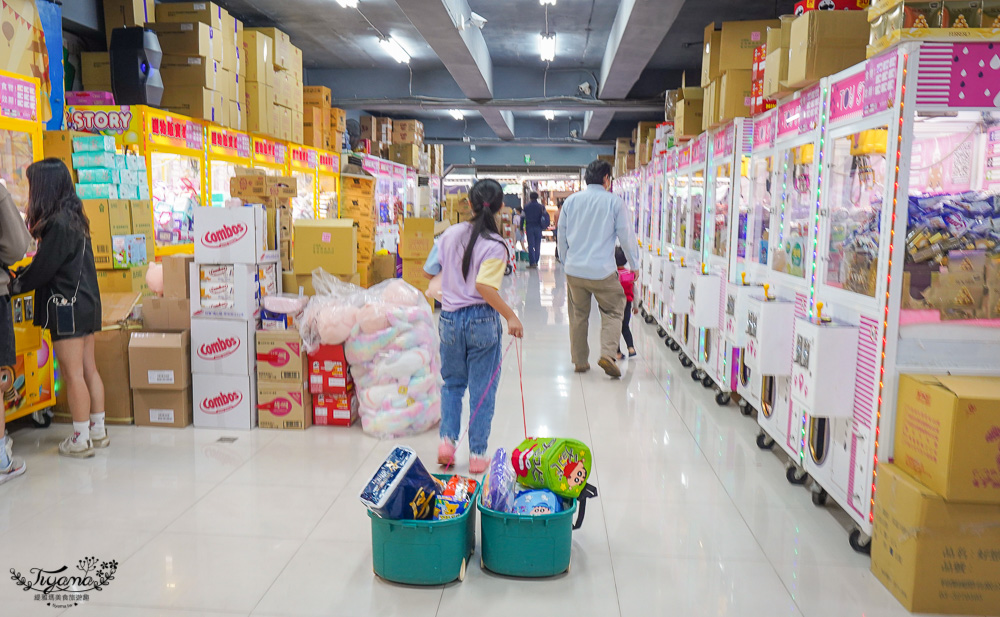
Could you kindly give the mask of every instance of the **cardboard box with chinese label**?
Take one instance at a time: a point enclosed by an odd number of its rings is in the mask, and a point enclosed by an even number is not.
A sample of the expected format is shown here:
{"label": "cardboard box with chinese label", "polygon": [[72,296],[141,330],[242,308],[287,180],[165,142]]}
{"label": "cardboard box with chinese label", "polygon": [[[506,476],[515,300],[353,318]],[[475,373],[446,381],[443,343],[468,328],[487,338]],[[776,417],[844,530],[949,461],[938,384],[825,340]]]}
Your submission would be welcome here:
{"label": "cardboard box with chinese label", "polygon": [[425,259],[430,253],[434,244],[435,231],[434,226],[435,221],[431,218],[406,218],[402,229],[399,250],[399,255],[404,259]]}
{"label": "cardboard box with chinese label", "polygon": [[313,352],[307,354],[309,390],[311,394],[333,394],[346,392],[353,382],[342,345],[321,345]]}
{"label": "cardboard box with chinese label", "polygon": [[283,331],[260,331],[256,333],[256,362],[258,378],[261,382],[267,382],[301,384],[306,382],[306,360],[305,349],[300,335],[297,330],[285,330]]}
{"label": "cardboard box with chinese label", "polygon": [[332,274],[353,275],[357,270],[357,231],[350,219],[327,219],[323,220],[295,220],[294,225],[295,248],[294,269],[298,275],[310,274],[317,268],[321,268]]}
{"label": "cardboard box with chinese label", "polygon": [[350,426],[358,419],[358,401],[352,386],[344,392],[337,394],[312,394],[313,424],[319,426]]}
{"label": "cardboard box with chinese label", "polygon": [[313,416],[312,407],[312,397],[302,383],[284,383],[259,381],[258,386],[258,426],[263,429],[305,429],[312,425]]}
{"label": "cardboard box with chinese label", "polygon": [[881,463],[878,470],[871,555],[871,571],[908,611],[917,613],[1000,616],[1000,505],[950,504],[914,479],[897,465]]}
{"label": "cardboard box with chinese label", "polygon": [[950,502],[990,504],[1000,504],[1000,388],[1000,377],[904,375],[900,378],[894,446],[894,462],[909,474]]}

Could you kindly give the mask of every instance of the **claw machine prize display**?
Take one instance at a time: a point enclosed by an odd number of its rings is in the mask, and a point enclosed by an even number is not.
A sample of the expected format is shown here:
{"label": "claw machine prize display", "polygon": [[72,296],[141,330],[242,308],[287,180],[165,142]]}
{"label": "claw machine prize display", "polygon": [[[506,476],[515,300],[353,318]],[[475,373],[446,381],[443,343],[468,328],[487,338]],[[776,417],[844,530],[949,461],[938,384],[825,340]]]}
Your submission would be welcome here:
{"label": "claw machine prize display", "polygon": [[366,156],[363,161],[363,168],[376,178],[375,194],[377,215],[375,245],[376,250],[386,250],[391,253],[395,253],[398,242],[398,226],[395,207],[395,194],[393,186],[393,163],[374,157]]}
{"label": "claw machine prize display", "polygon": [[660,280],[654,283],[659,299],[657,322],[668,332],[667,345],[671,346],[673,339],[669,337],[669,332],[674,330],[674,316],[668,309],[668,286],[672,278],[674,268],[677,264],[672,248],[673,236],[673,222],[676,216],[677,200],[677,169],[679,148],[674,147],[667,150],[663,158],[663,177],[662,181],[660,227],[658,231],[656,240],[658,248],[663,259],[660,268]]}
{"label": "claw machine prize display", "polygon": [[417,172],[414,168],[407,167],[405,170],[405,196],[404,209],[405,217],[412,217],[416,216],[416,210],[418,183]]}
{"label": "claw machine prize display", "polygon": [[697,328],[691,323],[690,314],[693,303],[692,287],[695,277],[702,274],[702,261],[703,226],[705,215],[705,205],[708,145],[709,133],[703,133],[689,143],[686,160],[682,160],[680,173],[687,185],[682,197],[679,236],[683,243],[678,252],[682,258],[682,267],[676,270],[673,297],[673,311],[677,316],[678,340],[682,348],[682,364],[689,366],[699,354],[700,341]]}
{"label": "claw machine prize display", "polygon": [[[849,513],[856,525],[851,544],[864,546],[871,534],[879,462],[893,459],[894,443],[924,443],[926,425],[897,424],[895,411],[900,374],[1000,375],[1000,271],[998,267],[998,157],[1000,153],[1000,65],[995,42],[926,42],[901,45],[829,79],[830,103],[825,158],[815,295],[802,334],[803,357],[796,363],[795,403],[805,410],[802,422],[809,470],[818,485]],[[854,392],[847,402],[823,399],[823,378],[837,380],[841,392]],[[840,368],[839,361],[857,368],[853,377]]]}
{"label": "claw machine prize display", "polygon": [[241,167],[248,168],[252,166],[251,147],[251,139],[248,134],[213,125],[209,125],[207,131],[209,183],[209,201],[208,205],[217,207],[224,206],[227,199],[231,198],[230,189],[230,180],[236,176],[236,168]]}
{"label": "claw machine prize display", "polygon": [[293,144],[289,144],[288,148],[290,164],[290,175],[297,179],[298,193],[296,197],[292,198],[293,219],[313,219],[320,218],[316,200],[317,175],[319,154],[317,150],[310,147]]}
{"label": "claw machine prize display", "polygon": [[282,176],[288,174],[288,148],[287,143],[255,135],[251,135],[252,168],[263,170],[266,175],[273,176]]}
{"label": "claw machine prize display", "polygon": [[193,210],[203,204],[206,191],[205,125],[187,117],[145,106],[80,106],[67,109],[67,123],[70,130],[114,136],[118,149],[145,156],[148,191],[153,203],[154,228],[157,254],[189,252],[193,239]]}
{"label": "claw machine prize display", "polygon": [[[35,327],[33,321],[35,310],[34,293],[10,297],[10,306],[14,327],[15,366],[11,367],[0,367],[0,394],[3,398],[7,421],[39,412],[54,405],[56,400],[54,371],[55,361],[48,331]],[[25,172],[29,165],[43,156],[39,80],[32,78],[0,71],[0,178],[10,194],[15,205],[23,216],[28,203],[28,184]],[[28,264],[27,259],[10,267]]]}
{"label": "claw machine prize display", "polygon": [[316,192],[317,217],[322,219],[331,218],[338,218],[339,214],[340,172],[341,166],[339,153],[319,150],[318,152]]}

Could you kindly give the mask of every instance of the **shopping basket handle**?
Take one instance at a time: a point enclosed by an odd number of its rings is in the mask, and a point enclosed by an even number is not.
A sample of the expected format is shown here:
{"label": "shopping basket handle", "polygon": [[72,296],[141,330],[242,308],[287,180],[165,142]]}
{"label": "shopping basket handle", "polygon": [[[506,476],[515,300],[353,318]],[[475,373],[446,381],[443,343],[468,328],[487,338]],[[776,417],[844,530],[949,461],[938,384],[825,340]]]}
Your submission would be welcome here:
{"label": "shopping basket handle", "polygon": [[599,496],[598,495],[598,491],[596,487],[588,483],[585,486],[578,499],[579,512],[578,513],[577,519],[572,529],[575,530],[579,529],[582,525],[585,517],[586,503],[587,499]]}

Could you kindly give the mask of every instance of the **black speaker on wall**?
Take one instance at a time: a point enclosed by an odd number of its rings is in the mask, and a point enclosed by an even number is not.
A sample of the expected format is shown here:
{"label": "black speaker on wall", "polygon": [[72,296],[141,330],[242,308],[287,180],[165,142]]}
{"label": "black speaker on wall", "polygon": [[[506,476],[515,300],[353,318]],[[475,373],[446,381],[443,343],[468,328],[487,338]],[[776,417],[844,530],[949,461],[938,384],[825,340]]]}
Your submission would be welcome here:
{"label": "black speaker on wall", "polygon": [[163,93],[163,82],[159,71],[162,53],[156,32],[140,27],[124,27],[113,29],[109,48],[112,88],[116,104],[121,105],[140,105],[159,106]]}

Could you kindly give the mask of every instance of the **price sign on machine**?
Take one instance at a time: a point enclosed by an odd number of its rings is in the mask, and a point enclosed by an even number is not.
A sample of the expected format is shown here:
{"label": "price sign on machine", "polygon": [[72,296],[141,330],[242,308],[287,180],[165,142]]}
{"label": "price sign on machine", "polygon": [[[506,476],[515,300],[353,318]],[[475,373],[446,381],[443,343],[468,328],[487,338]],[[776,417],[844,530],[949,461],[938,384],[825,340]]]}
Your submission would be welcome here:
{"label": "price sign on machine", "polygon": [[38,82],[8,74],[1,74],[0,79],[0,114],[6,118],[34,121],[38,121]]}
{"label": "price sign on machine", "polygon": [[803,134],[813,130],[819,126],[822,94],[819,83],[813,87],[802,92],[799,100],[800,104],[799,133]]}
{"label": "price sign on machine", "polygon": [[895,103],[897,90],[897,71],[899,57],[896,51],[888,53],[869,60],[865,66],[865,90],[864,113],[865,117],[887,110]]}
{"label": "price sign on machine", "polygon": [[202,150],[204,146],[204,129],[202,125],[185,117],[152,111],[148,111],[146,115],[147,140],[150,144],[195,150]]}
{"label": "price sign on machine", "polygon": [[832,84],[830,90],[830,122],[836,122],[857,119],[862,115],[865,106],[866,76],[865,72],[859,72],[854,75]]}
{"label": "price sign on machine", "polygon": [[756,117],[754,124],[754,134],[753,147],[754,151],[771,147],[774,143],[776,119],[775,110]]}

